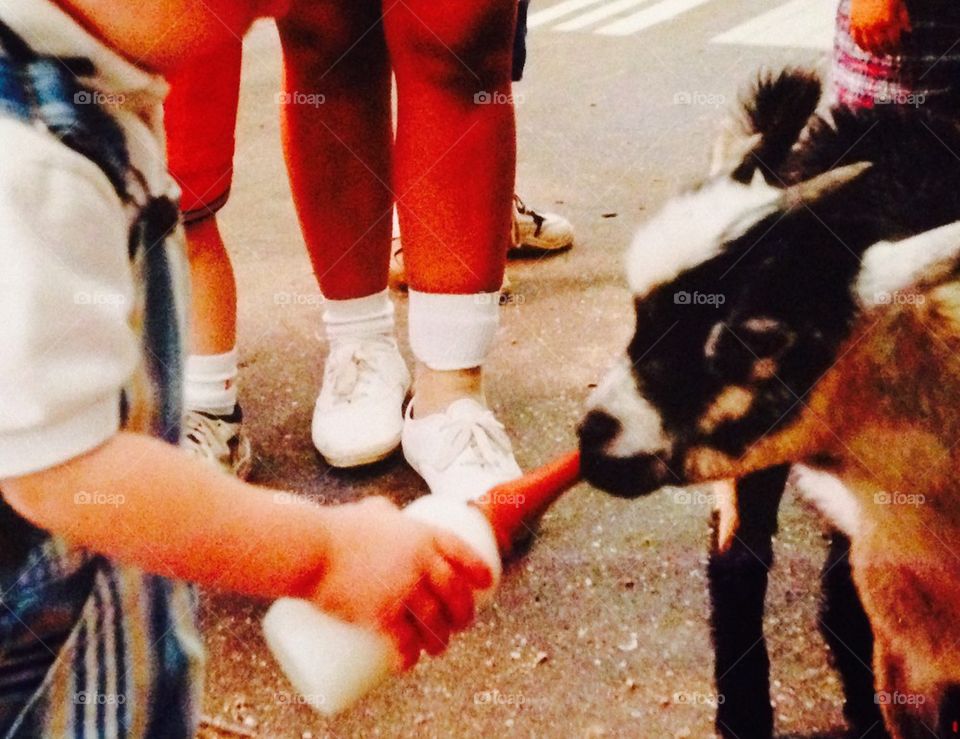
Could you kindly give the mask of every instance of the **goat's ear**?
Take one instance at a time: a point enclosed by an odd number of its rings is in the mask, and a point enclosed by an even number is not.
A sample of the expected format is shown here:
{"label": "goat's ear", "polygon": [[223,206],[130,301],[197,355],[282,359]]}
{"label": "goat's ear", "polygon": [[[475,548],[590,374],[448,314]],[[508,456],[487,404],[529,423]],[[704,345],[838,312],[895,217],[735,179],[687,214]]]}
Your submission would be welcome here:
{"label": "goat's ear", "polygon": [[762,133],[756,133],[749,135],[744,133],[740,124],[732,118],[727,118],[722,125],[713,146],[709,174],[710,178],[722,175],[730,175],[743,169],[750,159],[762,140]]}

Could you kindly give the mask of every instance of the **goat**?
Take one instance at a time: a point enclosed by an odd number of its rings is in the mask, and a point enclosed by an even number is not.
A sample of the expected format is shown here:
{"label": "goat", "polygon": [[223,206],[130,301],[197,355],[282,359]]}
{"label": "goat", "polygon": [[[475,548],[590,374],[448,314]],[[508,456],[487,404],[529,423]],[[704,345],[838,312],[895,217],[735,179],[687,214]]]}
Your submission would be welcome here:
{"label": "goat", "polygon": [[953,122],[922,111],[886,107],[856,112],[841,107],[816,115],[822,85],[812,74],[790,71],[760,81],[718,143],[708,179],[670,202],[639,231],[627,256],[628,279],[635,295],[636,331],[623,358],[592,394],[579,430],[584,474],[594,485],[620,496],[636,497],[665,486],[734,479],[737,485],[721,485],[709,571],[718,686],[717,732],[726,737],[766,737],[772,733],[767,654],[762,639],[762,611],[777,511],[792,464],[796,484],[836,528],[824,577],[825,594],[821,625],[843,679],[848,721],[859,736],[957,736],[960,717],[960,621],[950,614],[960,595],[960,557],[948,545],[960,539],[959,449],[960,349],[960,202],[960,130]]}

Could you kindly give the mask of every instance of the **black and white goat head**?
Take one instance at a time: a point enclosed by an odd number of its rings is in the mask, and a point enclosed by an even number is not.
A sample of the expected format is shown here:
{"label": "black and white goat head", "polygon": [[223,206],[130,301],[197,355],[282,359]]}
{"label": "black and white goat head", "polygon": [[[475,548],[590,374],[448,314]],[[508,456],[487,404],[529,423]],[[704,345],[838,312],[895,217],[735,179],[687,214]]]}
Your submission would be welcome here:
{"label": "black and white goat head", "polygon": [[[879,705],[888,731],[895,737],[960,736],[960,618],[952,617],[960,592],[960,530],[960,453],[960,360],[960,288],[953,283],[960,246],[960,169],[950,151],[960,152],[960,131],[953,122],[890,108],[862,114],[839,108],[822,117],[814,114],[820,95],[820,83],[810,74],[792,72],[761,80],[719,143],[708,179],[672,200],[639,231],[627,255],[627,276],[636,301],[636,332],[625,353],[592,395],[580,431],[584,475],[594,484],[618,496],[636,497],[663,487],[759,475],[797,463],[799,485],[849,539],[853,578],[873,630],[874,704]],[[769,734],[771,721],[741,722],[751,707],[725,707],[732,725],[719,716],[717,729],[730,736]],[[883,501],[902,494],[923,496],[928,505],[906,509]],[[857,730],[868,730],[871,716],[861,688]],[[738,490],[732,494],[732,518],[750,519]],[[869,664],[870,634],[863,639]]]}

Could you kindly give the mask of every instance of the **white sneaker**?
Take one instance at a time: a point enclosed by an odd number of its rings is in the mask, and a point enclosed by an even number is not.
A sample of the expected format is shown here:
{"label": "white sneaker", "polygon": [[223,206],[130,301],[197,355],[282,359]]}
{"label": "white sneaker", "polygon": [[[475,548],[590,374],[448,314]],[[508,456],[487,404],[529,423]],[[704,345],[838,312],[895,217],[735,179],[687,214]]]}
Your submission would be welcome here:
{"label": "white sneaker", "polygon": [[432,414],[419,419],[412,418],[413,401],[408,407],[402,435],[403,451],[410,466],[423,477],[432,493],[468,501],[479,498],[495,485],[521,476],[522,472],[514,457],[510,441],[502,425],[490,411],[471,398],[454,401],[443,413]]}
{"label": "white sneaker", "polygon": [[512,248],[517,250],[528,249],[543,251],[554,251],[566,249],[572,246],[574,239],[574,231],[570,222],[560,215],[548,212],[540,213],[526,206],[519,196],[514,195],[513,226]]}
{"label": "white sneaker", "polygon": [[218,415],[200,411],[186,411],[181,447],[194,457],[199,458],[227,473],[246,480],[252,468],[252,452],[250,442],[243,429],[243,415],[240,406],[236,405],[232,413],[227,415]]}
{"label": "white sneaker", "polygon": [[392,336],[379,335],[370,337],[333,339],[325,367],[323,383],[314,410],[312,425],[312,439],[315,447],[331,466],[343,468],[373,463],[389,456],[400,444],[403,421],[402,406],[411,384],[410,373]]}

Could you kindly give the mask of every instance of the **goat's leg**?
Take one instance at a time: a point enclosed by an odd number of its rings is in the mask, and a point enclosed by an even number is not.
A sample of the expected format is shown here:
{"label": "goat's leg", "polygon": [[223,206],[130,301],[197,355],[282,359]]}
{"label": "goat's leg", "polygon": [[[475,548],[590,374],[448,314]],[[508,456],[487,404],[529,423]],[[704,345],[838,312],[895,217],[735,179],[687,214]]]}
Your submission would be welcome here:
{"label": "goat's leg", "polygon": [[849,560],[850,539],[839,533],[832,533],[828,557],[822,573],[823,598],[820,616],[820,629],[831,651],[832,661],[840,675],[845,696],[844,713],[852,736],[879,739],[887,737],[879,706],[876,700],[873,660],[874,641],[871,626],[853,582]]}
{"label": "goat's leg", "polygon": [[951,734],[938,732],[936,707],[928,711],[926,703],[918,704],[911,700],[916,697],[905,679],[903,661],[888,650],[882,635],[874,641],[874,662],[876,673],[876,689],[881,711],[885,724],[889,729],[889,735],[894,739],[926,739],[930,736],[945,739]]}
{"label": "goat's leg", "polygon": [[762,622],[769,569],[773,562],[772,538],[777,528],[777,516],[787,477],[788,466],[780,466],[750,474],[737,482],[735,512],[737,523],[731,534],[723,519],[723,508],[714,519],[714,537],[708,567],[708,576],[711,604],[711,622],[715,651],[715,675],[718,697],[716,728],[719,735],[732,739],[769,739],[773,730],[773,715],[769,692],[769,660],[763,634]]}

